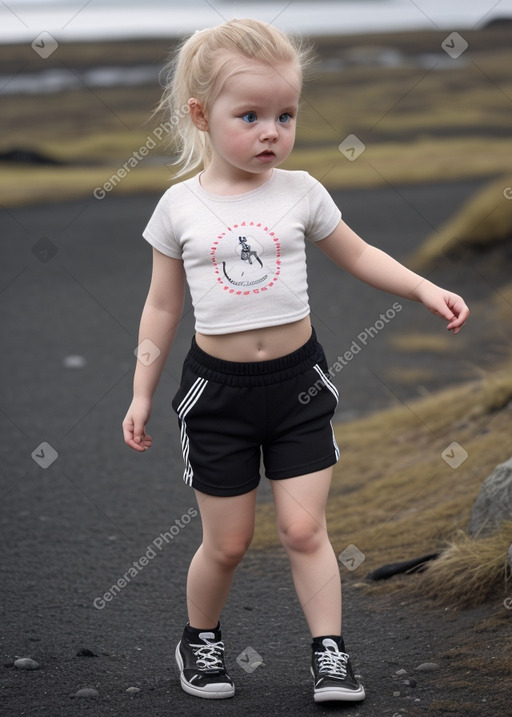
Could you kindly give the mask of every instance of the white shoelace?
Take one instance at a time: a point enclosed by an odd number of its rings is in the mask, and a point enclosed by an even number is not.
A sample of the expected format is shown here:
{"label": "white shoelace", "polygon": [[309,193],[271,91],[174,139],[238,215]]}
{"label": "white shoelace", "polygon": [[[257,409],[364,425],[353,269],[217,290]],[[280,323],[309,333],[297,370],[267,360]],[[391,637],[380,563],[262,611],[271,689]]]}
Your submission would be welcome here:
{"label": "white shoelace", "polygon": [[222,658],[224,647],[223,642],[205,644],[198,645],[190,644],[190,647],[193,651],[196,658],[196,665],[199,670],[209,670],[224,669]]}
{"label": "white shoelace", "polygon": [[349,655],[338,650],[327,649],[327,650],[320,652],[314,652],[318,659],[320,673],[326,673],[338,677],[345,678],[347,673],[346,667]]}

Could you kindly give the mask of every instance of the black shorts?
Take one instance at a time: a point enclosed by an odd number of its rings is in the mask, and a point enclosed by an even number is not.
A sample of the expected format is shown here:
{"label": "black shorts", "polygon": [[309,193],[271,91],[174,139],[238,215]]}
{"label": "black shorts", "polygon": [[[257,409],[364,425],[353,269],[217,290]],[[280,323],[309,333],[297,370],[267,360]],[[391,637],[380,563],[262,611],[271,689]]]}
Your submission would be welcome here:
{"label": "black shorts", "polygon": [[338,400],[338,391],[329,378],[324,352],[313,331],[309,341],[293,353],[273,360],[247,363],[220,360],[202,351],[194,340],[184,362],[181,384],[171,404],[178,415],[185,468],[184,482],[203,493],[218,496],[237,496],[253,490],[259,484],[262,455],[267,478],[274,480],[295,477],[324,469],[338,462],[339,454],[331,422]]}

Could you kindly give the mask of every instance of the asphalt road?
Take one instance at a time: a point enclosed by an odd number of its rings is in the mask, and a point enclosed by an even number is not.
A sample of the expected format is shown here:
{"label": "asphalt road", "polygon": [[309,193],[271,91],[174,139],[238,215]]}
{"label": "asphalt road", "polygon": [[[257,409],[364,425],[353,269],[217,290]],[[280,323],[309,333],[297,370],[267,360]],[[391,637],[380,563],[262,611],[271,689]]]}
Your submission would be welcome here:
{"label": "asphalt road", "polygon": [[[182,466],[175,420],[169,408],[194,325],[188,304],[155,403],[151,426],[155,447],[147,454],[140,456],[123,446],[120,424],[130,400],[138,323],[149,280],[151,249],[139,236],[158,198],[150,196],[118,198],[103,199],[0,211],[1,260],[0,305],[3,333],[2,352],[1,451],[2,601],[0,713],[7,715],[226,715],[328,714],[334,708],[313,706],[309,673],[309,637],[281,551],[262,556],[250,553],[240,569],[223,618],[228,660],[239,691],[233,700],[210,703],[181,693],[172,653],[185,621],[184,588],[187,567],[200,539],[199,519],[193,516],[194,496],[181,480]],[[402,309],[335,378],[342,395],[339,420],[399,401],[407,401],[422,392],[473,376],[498,357],[505,341],[500,334],[472,342],[461,352],[438,357],[414,356],[415,366],[430,373],[421,385],[390,380],[387,369],[410,366],[411,358],[392,351],[388,340],[396,333],[445,330],[421,305],[403,303]],[[377,608],[349,587],[344,610],[348,646],[368,690],[365,705],[346,708],[350,714],[375,717],[396,712],[403,704],[394,694],[392,674],[397,668],[428,660],[439,640],[446,639],[434,617],[428,629],[411,610],[389,626],[390,605]],[[400,258],[408,254],[477,188],[476,182],[447,185],[335,193],[346,220],[367,239]],[[346,351],[396,300],[359,283],[337,269],[312,247],[308,254],[313,321],[330,361]],[[443,261],[430,276],[476,303],[494,292],[493,278],[477,267]],[[235,659],[250,646],[262,656],[265,665],[248,674]],[[24,673],[11,667],[14,659],[29,656],[40,662],[40,670]],[[132,567],[124,588],[105,602],[103,596]],[[428,682],[418,705],[407,701],[410,715],[436,692]],[[73,697],[83,687],[97,688],[100,697],[90,700]],[[131,685],[142,689],[135,698],[124,693]],[[156,555],[141,561],[152,544]],[[484,318],[476,316],[474,325],[484,327]],[[261,500],[268,498],[268,488],[262,485]],[[84,648],[96,656],[76,656]],[[416,640],[408,640],[412,624]]]}

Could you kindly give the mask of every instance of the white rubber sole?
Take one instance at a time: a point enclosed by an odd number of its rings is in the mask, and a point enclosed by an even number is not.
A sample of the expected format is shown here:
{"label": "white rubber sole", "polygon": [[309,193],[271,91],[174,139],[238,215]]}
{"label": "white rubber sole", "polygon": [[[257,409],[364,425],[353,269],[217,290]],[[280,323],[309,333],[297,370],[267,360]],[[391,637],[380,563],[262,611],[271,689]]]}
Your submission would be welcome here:
{"label": "white rubber sole", "polygon": [[344,691],[333,689],[327,689],[314,692],[314,701],[317,702],[336,701],[353,702],[365,700],[365,692],[363,687],[361,686],[359,690],[355,691]]}
{"label": "white rubber sole", "polygon": [[186,680],[183,675],[184,663],[179,649],[181,642],[179,642],[176,648],[175,657],[177,663],[180,671],[180,683],[183,690],[189,694],[198,697],[206,699],[226,699],[234,696],[235,692],[234,686],[228,684],[215,686],[211,685],[208,689],[196,687],[188,682]]}
{"label": "white rubber sole", "polygon": [[[318,690],[314,689],[314,701],[317,702],[336,701],[353,702],[365,700],[365,691],[363,686],[359,685],[359,690],[350,690],[331,688],[327,688]],[[313,668],[310,669],[313,676],[314,676]]]}

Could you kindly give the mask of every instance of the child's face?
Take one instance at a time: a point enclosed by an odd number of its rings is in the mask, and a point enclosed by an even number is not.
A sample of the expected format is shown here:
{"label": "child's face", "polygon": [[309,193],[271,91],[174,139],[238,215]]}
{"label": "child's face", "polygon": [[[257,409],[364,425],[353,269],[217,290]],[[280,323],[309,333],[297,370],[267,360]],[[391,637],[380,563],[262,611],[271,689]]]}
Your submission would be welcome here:
{"label": "child's face", "polygon": [[243,69],[229,76],[207,114],[208,130],[212,147],[212,165],[216,168],[231,171],[232,175],[242,173],[261,174],[282,163],[289,155],[294,145],[297,113],[301,86],[301,81],[296,66],[290,63],[271,68],[255,61],[248,61],[244,58],[241,62]]}

